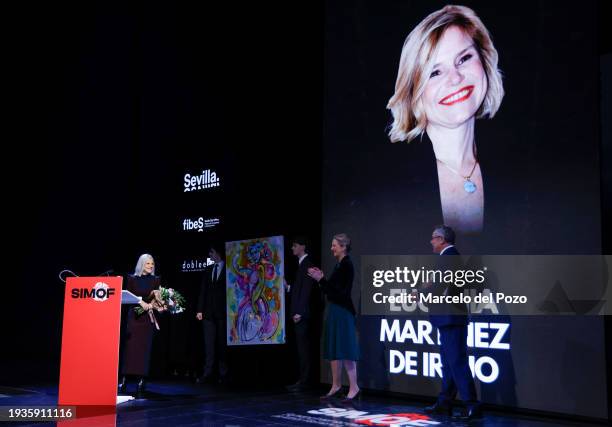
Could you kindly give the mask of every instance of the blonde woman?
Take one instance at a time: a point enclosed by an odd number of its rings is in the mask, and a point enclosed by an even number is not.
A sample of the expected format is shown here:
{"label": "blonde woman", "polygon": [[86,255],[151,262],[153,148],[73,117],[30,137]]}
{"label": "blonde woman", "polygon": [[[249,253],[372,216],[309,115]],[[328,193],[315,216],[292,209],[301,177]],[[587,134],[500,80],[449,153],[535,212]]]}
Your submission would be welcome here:
{"label": "blonde woman", "polygon": [[318,282],[322,291],[327,296],[328,306],[324,327],[323,348],[323,358],[330,361],[332,374],[332,386],[328,393],[320,398],[325,401],[339,396],[342,387],[341,380],[342,366],[346,370],[349,381],[349,390],[343,401],[347,403],[359,398],[360,390],[357,383],[357,372],[356,363],[359,358],[359,348],[357,343],[355,309],[351,297],[351,293],[354,275],[354,270],[352,262],[348,254],[350,250],[350,239],[345,233],[334,235],[330,250],[338,262],[328,279],[320,269],[313,267],[308,269],[308,275]]}
{"label": "blonde woman", "polygon": [[[120,392],[127,392],[127,377],[132,376],[137,378],[137,394],[142,395],[145,390],[145,381],[149,373],[151,351],[155,326],[148,314],[137,316],[131,308],[128,312],[128,321],[121,368],[122,378],[119,388]],[[134,294],[143,298],[139,305],[146,311],[151,311],[153,307],[150,302],[153,298],[152,291],[160,287],[160,278],[155,275],[155,262],[151,254],[144,254],[139,257],[133,275],[128,276],[126,289]]]}
{"label": "blonde woman", "polygon": [[394,117],[389,134],[391,142],[425,143],[414,139],[420,139],[426,133],[431,143],[436,160],[439,194],[444,222],[462,234],[472,234],[481,232],[483,228],[485,200],[485,182],[477,154],[474,129],[476,118],[493,117],[499,108],[504,94],[501,74],[498,68],[498,55],[488,31],[473,10],[463,6],[447,6],[427,16],[407,37],[402,50],[394,94],[389,101],[387,107]]}

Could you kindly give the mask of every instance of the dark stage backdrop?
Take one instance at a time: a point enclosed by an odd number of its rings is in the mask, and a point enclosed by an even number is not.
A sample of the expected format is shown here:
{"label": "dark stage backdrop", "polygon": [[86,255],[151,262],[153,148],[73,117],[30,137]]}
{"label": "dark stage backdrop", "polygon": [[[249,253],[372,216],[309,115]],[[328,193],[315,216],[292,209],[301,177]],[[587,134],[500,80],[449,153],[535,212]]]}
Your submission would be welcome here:
{"label": "dark stage backdrop", "polygon": [[[579,7],[543,1],[520,6],[513,2],[469,2],[463,4],[474,9],[491,33],[499,55],[506,95],[495,118],[476,122],[476,137],[485,184],[485,229],[476,237],[458,236],[458,250],[467,254],[598,254],[601,250],[599,148],[599,75],[597,3],[583,3]],[[421,173],[425,164],[435,166],[429,140],[391,144],[385,132],[392,119],[386,105],[393,92],[404,37],[426,16],[446,4],[438,1],[367,2],[337,1],[326,4],[323,205],[322,251],[326,251],[333,234],[346,231],[352,239],[356,276],[353,299],[359,304],[360,255],[431,253],[430,238],[433,226],[442,222],[438,193],[431,192],[431,185]],[[607,417],[606,363],[603,318],[568,317],[558,318],[496,317],[476,326],[489,335],[487,341],[469,350],[478,371],[479,394],[486,403],[602,418]],[[407,318],[358,317],[362,356],[358,372],[364,387],[433,397],[438,393],[440,381],[425,368],[438,348],[432,345],[380,341],[383,323],[398,320],[402,329]],[[401,358],[408,359],[416,351],[417,369],[390,373]],[[328,363],[322,363],[322,380],[329,381]],[[330,256],[324,256],[324,267],[329,271],[334,264]],[[500,345],[492,345],[494,335]]]}
{"label": "dark stage backdrop", "polygon": [[[200,7],[163,2],[114,6],[102,2],[76,5],[49,5],[15,11],[10,102],[15,119],[9,121],[13,151],[5,158],[9,196],[7,224],[17,232],[5,244],[11,254],[6,280],[7,300],[14,301],[2,310],[4,323],[0,384],[22,385],[43,379],[57,382],[60,353],[63,286],[56,274],[65,267],[81,275],[95,275],[111,269],[115,275],[131,273],[140,253],[153,253],[163,284],[181,290],[188,298],[188,311],[178,317],[162,319],[161,330],[155,341],[152,371],[154,378],[175,372],[197,375],[202,367],[201,330],[194,309],[202,273],[191,266],[206,258],[209,243],[271,235],[283,235],[289,240],[297,234],[310,236],[316,255],[320,244],[320,191],[322,76],[322,5],[281,9],[288,19],[275,19],[280,10],[272,4],[235,7],[210,4]],[[291,344],[271,348],[229,349],[235,380],[256,386],[296,381],[297,365]],[[220,176],[220,187],[184,192],[185,174],[200,176],[204,169]],[[295,270],[296,262],[288,248],[285,256],[289,277]],[[197,227],[201,219],[210,226],[201,232],[186,225]],[[286,49],[286,41],[291,40],[292,50]]]}

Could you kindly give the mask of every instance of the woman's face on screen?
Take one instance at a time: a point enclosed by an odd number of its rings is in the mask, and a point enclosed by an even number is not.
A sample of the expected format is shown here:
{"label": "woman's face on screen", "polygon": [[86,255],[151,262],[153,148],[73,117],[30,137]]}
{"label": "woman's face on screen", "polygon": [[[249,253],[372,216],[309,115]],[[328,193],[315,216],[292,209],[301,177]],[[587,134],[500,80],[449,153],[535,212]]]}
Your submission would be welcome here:
{"label": "woman's face on screen", "polygon": [[475,46],[471,37],[458,27],[454,26],[448,28],[443,34],[438,44],[437,51],[433,59],[434,67],[428,78],[422,100],[425,113],[429,124],[452,128],[458,127],[475,116],[485,97],[487,90],[487,81],[486,74]]}

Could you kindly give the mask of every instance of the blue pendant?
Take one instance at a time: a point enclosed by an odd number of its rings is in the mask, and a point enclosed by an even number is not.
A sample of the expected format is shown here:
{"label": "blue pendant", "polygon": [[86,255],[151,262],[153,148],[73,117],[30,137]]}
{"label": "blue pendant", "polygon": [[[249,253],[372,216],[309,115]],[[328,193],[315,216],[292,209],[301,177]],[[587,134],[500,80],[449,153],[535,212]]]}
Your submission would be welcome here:
{"label": "blue pendant", "polygon": [[477,187],[471,180],[467,179],[464,183],[464,190],[468,193],[473,193],[476,191]]}

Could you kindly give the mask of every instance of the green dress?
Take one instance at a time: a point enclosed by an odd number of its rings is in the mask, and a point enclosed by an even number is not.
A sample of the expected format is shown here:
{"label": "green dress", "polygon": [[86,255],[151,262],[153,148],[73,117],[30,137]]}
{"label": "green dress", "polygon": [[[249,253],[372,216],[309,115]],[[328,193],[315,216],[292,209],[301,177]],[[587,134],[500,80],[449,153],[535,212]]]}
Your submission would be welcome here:
{"label": "green dress", "polygon": [[319,283],[323,292],[327,296],[328,306],[323,335],[323,358],[327,360],[352,360],[357,361],[359,357],[359,348],[357,338],[355,311],[351,297],[351,293],[354,274],[353,265],[349,257],[345,256],[336,266],[329,279],[322,279]]}

